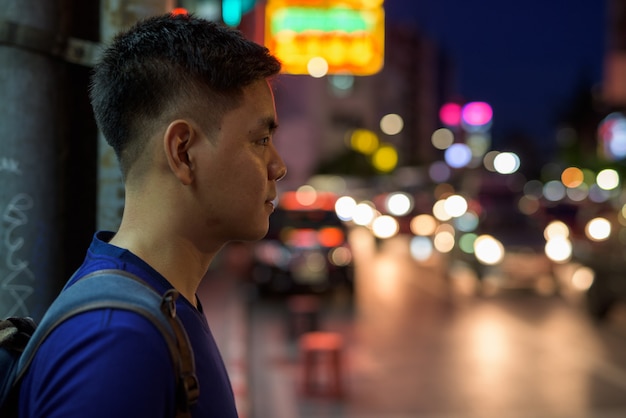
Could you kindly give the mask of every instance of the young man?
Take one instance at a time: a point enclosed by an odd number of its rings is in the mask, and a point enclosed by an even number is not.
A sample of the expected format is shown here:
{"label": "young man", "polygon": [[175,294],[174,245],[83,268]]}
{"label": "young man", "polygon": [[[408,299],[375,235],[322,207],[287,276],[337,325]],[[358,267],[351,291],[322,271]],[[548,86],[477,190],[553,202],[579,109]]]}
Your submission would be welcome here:
{"label": "young man", "polygon": [[[265,48],[243,38],[239,32],[195,17],[169,15],[146,19],[115,38],[93,73],[91,99],[98,125],[119,159],[125,186],[125,208],[118,232],[97,232],[76,278],[101,269],[123,269],[140,277],[161,294],[172,287],[181,292],[176,309],[193,347],[200,390],[199,401],[191,408],[192,416],[226,418],[238,416],[226,370],[195,293],[214,256],[225,243],[234,240],[258,240],[266,234],[276,195],[276,183],[287,171],[273,144],[272,135],[277,125],[273,95],[268,81],[280,71],[280,64]],[[63,323],[44,341],[22,383],[20,394],[20,417],[173,417],[175,413],[175,380],[168,349],[162,335],[143,316],[122,310],[104,309],[80,314]]]}

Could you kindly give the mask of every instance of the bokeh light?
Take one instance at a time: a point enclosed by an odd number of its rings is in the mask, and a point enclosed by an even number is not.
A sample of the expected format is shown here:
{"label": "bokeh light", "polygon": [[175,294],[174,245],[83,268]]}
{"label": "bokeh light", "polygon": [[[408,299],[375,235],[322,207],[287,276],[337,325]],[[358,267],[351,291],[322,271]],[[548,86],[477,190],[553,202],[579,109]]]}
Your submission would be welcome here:
{"label": "bokeh light", "polygon": [[437,201],[436,201],[434,205],[433,206],[433,215],[440,221],[444,221],[444,222],[449,220],[452,218],[451,216],[445,208],[445,199],[441,199]]}
{"label": "bokeh light", "polygon": [[497,171],[496,170],[494,166],[494,162],[495,158],[499,155],[499,152],[494,150],[495,151],[490,151],[485,154],[483,158],[483,164],[486,170],[493,172]]}
{"label": "bokeh light", "polygon": [[579,186],[583,183],[584,179],[584,174],[582,170],[577,167],[568,167],[562,172],[561,176],[561,180],[564,185],[569,188],[575,188]]}
{"label": "bokeh light", "polygon": [[477,235],[473,233],[466,233],[461,236],[459,240],[459,248],[465,253],[469,254],[473,254],[474,252],[474,244],[477,238]]}
{"label": "bokeh light", "polygon": [[348,221],[352,220],[355,209],[357,205],[356,200],[349,196],[343,196],[338,198],[335,204],[335,211],[339,219],[343,221]]}
{"label": "bokeh light", "polygon": [[362,226],[366,226],[371,224],[374,219],[376,215],[375,210],[373,206],[370,202],[362,202],[356,205],[352,218],[353,222],[358,225]]}
{"label": "bokeh light", "polygon": [[569,228],[564,222],[560,221],[551,221],[544,229],[544,238],[548,241],[555,238],[559,237],[564,238],[568,238],[570,234]]}
{"label": "bokeh light", "polygon": [[541,198],[543,193],[543,183],[538,180],[530,180],[524,185],[523,190],[524,194],[530,197],[533,197],[537,199]]}
{"label": "bokeh light", "polygon": [[516,153],[510,152],[501,152],[494,157],[493,164],[495,171],[501,174],[510,174],[515,173],[519,169],[520,165],[520,160]]}
{"label": "bokeh light", "polygon": [[441,161],[436,161],[430,165],[428,170],[429,176],[434,183],[440,183],[448,181],[451,175],[451,170],[449,166],[445,162]]}
{"label": "bokeh light", "polygon": [[420,236],[429,236],[434,234],[438,225],[438,221],[432,216],[428,214],[421,214],[416,216],[411,220],[410,225],[410,229],[413,234]]}
{"label": "bokeh light", "polygon": [[317,192],[315,188],[310,185],[302,185],[297,189],[295,194],[295,198],[298,203],[303,206],[311,206],[316,202],[317,198]]}
{"label": "bokeh light", "polygon": [[391,216],[385,215],[376,217],[372,224],[372,232],[377,238],[384,239],[390,238],[398,234],[399,229],[399,225],[396,219]]}
{"label": "bokeh light", "polygon": [[593,270],[589,267],[581,266],[576,269],[571,278],[571,283],[574,289],[581,291],[586,291],[590,288],[593,283],[595,279],[595,274]]}
{"label": "bokeh light", "polygon": [[329,82],[332,88],[336,95],[346,95],[351,91],[354,86],[355,76],[348,74],[334,74],[329,77]]}
{"label": "bokeh light", "polygon": [[474,253],[478,261],[487,265],[494,265],[499,263],[503,260],[505,253],[505,249],[501,242],[491,235],[479,235],[474,242]]}
{"label": "bokeh light", "polygon": [[454,248],[455,242],[455,238],[453,233],[447,230],[443,230],[436,233],[433,242],[434,247],[438,251],[442,253],[449,253]]}
{"label": "bokeh light", "polygon": [[580,202],[584,200],[588,197],[589,193],[589,187],[585,183],[581,183],[580,185],[574,188],[567,188],[566,191],[567,196],[573,201]]}
{"label": "bokeh light", "polygon": [[436,129],[431,136],[431,142],[434,147],[441,150],[444,150],[450,147],[454,142],[454,133],[450,129],[444,128]]}
{"label": "bokeh light", "polygon": [[439,113],[439,117],[441,121],[444,125],[451,126],[459,126],[461,123],[461,115],[462,111],[461,105],[454,103],[445,103],[440,109]]}
{"label": "bokeh light", "polygon": [[456,143],[447,148],[444,155],[446,163],[451,167],[456,168],[461,168],[467,166],[471,160],[472,154],[470,148],[465,144],[460,143]]}
{"label": "bokeh light", "polygon": [[561,181],[557,180],[553,180],[546,183],[543,187],[543,196],[548,200],[554,202],[562,200],[566,195],[565,188]]}
{"label": "bokeh light", "polygon": [[605,157],[612,160],[618,160],[626,157],[626,118],[621,112],[613,112],[604,118],[599,125],[598,130],[598,135],[601,141],[603,152]]}
{"label": "bokeh light", "polygon": [[396,150],[392,145],[388,144],[384,144],[377,149],[372,156],[372,163],[375,168],[379,171],[384,173],[393,171],[396,167],[398,162],[398,154]]}
{"label": "bokeh light", "polygon": [[307,70],[310,75],[315,78],[319,78],[323,77],[328,73],[329,67],[328,62],[322,57],[313,57],[308,61],[307,66]]}
{"label": "bokeh light", "polygon": [[589,190],[589,199],[596,203],[600,203],[605,202],[611,197],[611,193],[609,190],[605,190],[601,188],[596,184],[592,184]]}
{"label": "bokeh light", "polygon": [[397,114],[387,114],[381,118],[380,125],[381,131],[387,135],[395,135],[401,132],[404,126],[404,122],[401,116]]}
{"label": "bokeh light", "polygon": [[340,267],[347,266],[351,263],[352,259],[352,253],[348,248],[344,247],[338,247],[332,248],[329,252],[328,257],[329,261],[334,265]]}
{"label": "bokeh light", "polygon": [[491,140],[489,136],[485,133],[474,133],[467,136],[466,142],[470,149],[474,158],[479,158],[484,156],[488,151],[491,145]]}
{"label": "bokeh light", "polygon": [[604,190],[612,190],[618,187],[619,183],[619,175],[616,170],[610,169],[604,169],[599,172],[596,178],[596,182],[599,187]]}
{"label": "bokeh light", "polygon": [[529,195],[524,195],[519,199],[518,204],[518,208],[520,212],[526,215],[530,216],[538,212],[541,206],[539,200],[533,196]]}
{"label": "bokeh light", "polygon": [[459,217],[466,213],[468,206],[467,200],[463,197],[459,195],[452,195],[445,199],[444,204],[444,209],[450,217],[455,217],[453,218]]}
{"label": "bokeh light", "polygon": [[403,216],[407,214],[412,210],[413,206],[413,200],[412,196],[406,193],[400,192],[396,192],[388,195],[385,201],[385,206],[387,211],[393,215],[398,216]]}
{"label": "bokeh light", "polygon": [[455,226],[458,230],[466,232],[470,232],[474,231],[478,227],[479,221],[478,215],[472,211],[466,211],[465,213],[455,219],[454,222]]}
{"label": "bokeh light", "polygon": [[368,155],[374,153],[378,149],[379,145],[379,139],[377,135],[372,131],[364,129],[357,129],[352,132],[350,139],[350,145],[352,149],[363,154]]}
{"label": "bokeh light", "polygon": [[548,240],[545,245],[545,253],[548,258],[553,261],[559,263],[563,263],[569,261],[572,255],[572,245],[571,241],[567,238],[563,236],[556,236]]}
{"label": "bokeh light", "polygon": [[600,217],[592,219],[586,224],[585,229],[585,233],[587,237],[591,240],[596,242],[603,241],[608,239],[610,235],[612,230],[610,221],[608,219]]}
{"label": "bokeh light", "polygon": [[319,230],[317,235],[317,239],[321,246],[330,248],[335,247],[342,245],[345,240],[345,236],[343,231],[337,227],[324,227]]}
{"label": "bokeh light", "polygon": [[432,242],[429,238],[422,236],[416,236],[411,239],[410,244],[410,253],[413,258],[418,261],[423,261],[428,260],[432,256],[433,250],[433,246]]}
{"label": "bokeh light", "polygon": [[489,124],[491,122],[493,114],[493,110],[489,104],[485,102],[470,102],[463,106],[462,111],[462,119],[467,125],[474,126],[481,126]]}

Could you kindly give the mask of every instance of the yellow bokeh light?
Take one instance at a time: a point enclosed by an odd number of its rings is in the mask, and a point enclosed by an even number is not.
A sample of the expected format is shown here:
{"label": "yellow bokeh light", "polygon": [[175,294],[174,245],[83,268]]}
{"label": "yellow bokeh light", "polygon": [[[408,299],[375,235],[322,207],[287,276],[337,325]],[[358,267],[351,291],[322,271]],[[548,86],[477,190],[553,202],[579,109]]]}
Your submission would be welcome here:
{"label": "yellow bokeh light", "polygon": [[398,162],[398,155],[396,149],[391,145],[387,144],[381,146],[376,150],[372,156],[372,164],[378,171],[383,172],[389,172],[393,171],[396,167]]}
{"label": "yellow bokeh light", "polygon": [[373,132],[369,130],[363,129],[356,129],[352,134],[350,138],[350,144],[353,150],[368,155],[374,153],[378,149],[379,145],[379,140],[377,135]]}

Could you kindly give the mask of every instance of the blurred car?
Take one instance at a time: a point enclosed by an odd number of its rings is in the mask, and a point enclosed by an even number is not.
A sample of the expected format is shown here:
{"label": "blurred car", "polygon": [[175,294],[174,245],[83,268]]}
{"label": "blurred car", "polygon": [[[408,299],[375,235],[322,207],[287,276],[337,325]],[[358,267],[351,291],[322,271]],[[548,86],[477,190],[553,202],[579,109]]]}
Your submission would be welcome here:
{"label": "blurred car", "polygon": [[574,237],[574,259],[578,262],[592,270],[593,274],[586,288],[586,303],[588,311],[594,320],[601,321],[606,319],[617,305],[626,303],[626,248],[624,241],[626,231],[623,213],[613,210],[602,209],[584,212],[579,218],[579,223],[583,225],[582,231]]}
{"label": "blurred car", "polygon": [[556,284],[552,272],[552,262],[545,252],[544,226],[542,220],[523,214],[518,205],[521,193],[510,187],[505,178],[500,176],[484,176],[476,198],[480,213],[479,222],[474,232],[477,237],[470,254],[463,254],[461,258],[474,272],[480,280],[482,292],[488,294],[504,290],[528,290],[542,294],[552,294],[556,292]]}
{"label": "blurred car", "polygon": [[347,240],[347,230],[334,211],[327,207],[313,207],[290,209],[279,206],[270,219],[270,229],[265,239],[258,243],[255,248],[255,264],[253,272],[253,280],[262,293],[280,295],[329,292],[341,288],[351,291],[353,275],[352,256]]}

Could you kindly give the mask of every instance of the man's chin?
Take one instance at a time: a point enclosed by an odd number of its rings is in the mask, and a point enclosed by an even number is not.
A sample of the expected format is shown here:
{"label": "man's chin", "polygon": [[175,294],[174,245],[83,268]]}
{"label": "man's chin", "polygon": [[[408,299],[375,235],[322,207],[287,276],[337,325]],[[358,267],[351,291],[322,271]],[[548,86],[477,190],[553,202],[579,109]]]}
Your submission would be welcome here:
{"label": "man's chin", "polygon": [[253,231],[249,231],[249,233],[242,237],[238,239],[235,240],[239,241],[247,241],[249,242],[258,241],[264,238],[267,234],[269,230],[269,224],[266,224],[265,227],[259,228],[258,229]]}

